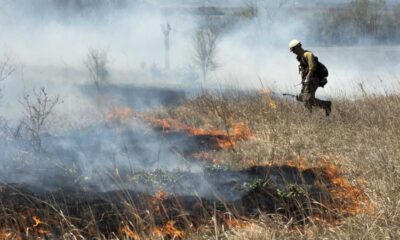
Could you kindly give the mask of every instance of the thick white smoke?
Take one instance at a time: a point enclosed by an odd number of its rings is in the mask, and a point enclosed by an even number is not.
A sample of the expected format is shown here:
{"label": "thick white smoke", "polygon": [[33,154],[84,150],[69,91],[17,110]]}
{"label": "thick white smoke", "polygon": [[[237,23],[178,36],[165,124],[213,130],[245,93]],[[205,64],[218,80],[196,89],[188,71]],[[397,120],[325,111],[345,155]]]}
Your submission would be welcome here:
{"label": "thick white smoke", "polygon": [[[3,2],[0,9],[1,35],[0,45],[3,51],[12,55],[20,68],[18,74],[14,74],[13,82],[6,86],[17,90],[12,92],[14,97],[20,97],[21,90],[28,90],[35,86],[46,85],[54,85],[54,90],[60,92],[67,86],[75,86],[88,83],[88,76],[84,64],[89,48],[102,49],[108,53],[110,76],[112,83],[154,84],[160,86],[180,85],[187,86],[201,86],[200,81],[194,81],[196,76],[193,65],[193,37],[198,24],[205,16],[191,15],[189,10],[182,10],[167,14],[168,4],[143,4],[131,1],[89,1],[84,5],[73,5],[74,1],[61,1],[43,0],[34,2],[21,0]],[[220,36],[216,58],[219,68],[211,74],[211,78],[205,85],[212,88],[218,85],[225,85],[229,87],[260,88],[259,76],[266,85],[278,91],[296,91],[299,79],[295,57],[288,51],[287,44],[292,38],[299,38],[303,43],[304,47],[314,52],[330,71],[329,85],[321,93],[332,95],[342,91],[352,95],[355,87],[345,87],[361,81],[373,84],[382,78],[388,89],[398,73],[398,47],[318,47],[308,44],[315,42],[309,34],[310,27],[303,18],[284,8],[276,8],[274,13],[260,11],[260,15],[257,19],[234,24]],[[160,26],[168,22],[171,26],[170,38],[171,48],[171,73],[164,73],[164,37]],[[5,102],[14,100],[5,92]],[[158,71],[163,72],[162,77],[155,77]],[[14,84],[25,87],[15,87]]]}
{"label": "thick white smoke", "polygon": [[[113,129],[98,125],[101,115],[97,110],[93,91],[86,91],[88,86],[93,85],[84,63],[90,49],[101,49],[107,52],[108,60],[109,81],[119,94],[109,99],[109,104],[154,106],[163,101],[160,92],[144,94],[142,99],[135,98],[134,103],[130,102],[131,96],[144,91],[128,92],[131,86],[171,88],[184,90],[196,88],[218,88],[259,89],[264,86],[279,92],[298,92],[300,87],[295,85],[300,83],[295,56],[290,52],[287,45],[294,37],[302,41],[305,48],[313,51],[328,68],[330,73],[328,85],[324,89],[318,90],[317,94],[332,97],[345,94],[349,96],[358,92],[357,82],[364,82],[370,92],[381,93],[398,89],[399,55],[400,48],[396,46],[352,47],[318,47],[310,44],[314,42],[308,34],[308,25],[301,18],[279,8],[273,17],[260,15],[259,19],[232,22],[220,36],[216,51],[217,69],[211,73],[208,81],[202,84],[199,69],[194,66],[193,37],[204,16],[194,15],[187,9],[176,11],[155,5],[120,1],[120,4],[104,4],[114,1],[87,1],[88,6],[78,7],[62,3],[75,2],[49,0],[31,1],[17,0],[0,2],[0,45],[2,54],[10,56],[16,70],[7,80],[1,83],[3,88],[0,109],[0,115],[10,122],[9,126],[16,127],[21,117],[22,109],[19,103],[23,96],[34,88],[46,87],[50,95],[60,94],[63,103],[55,108],[58,122],[54,122],[58,127],[45,138],[53,157],[68,163],[76,164],[82,176],[89,176],[98,166],[113,167],[111,160],[115,158],[118,164],[124,163],[123,167],[128,167],[126,155],[123,151],[127,140]],[[160,167],[177,168],[184,165],[177,155],[169,151],[157,137],[149,130],[144,143],[139,144],[138,151],[131,150],[132,159],[138,169]],[[41,155],[35,156],[27,153],[25,143],[18,143],[4,138],[0,146],[5,154],[1,160],[9,163],[18,157],[22,162],[49,159]],[[171,67],[169,71],[164,69],[165,49],[162,28],[166,23],[170,23]],[[10,168],[3,169],[11,174],[16,165],[4,164]],[[38,179],[25,174],[25,181]],[[37,174],[45,174],[47,170],[42,168]],[[154,160],[159,158],[162,154],[162,164]],[[63,128],[77,131],[59,131]],[[152,163],[143,164],[145,158]],[[135,125],[133,129],[142,128]]]}

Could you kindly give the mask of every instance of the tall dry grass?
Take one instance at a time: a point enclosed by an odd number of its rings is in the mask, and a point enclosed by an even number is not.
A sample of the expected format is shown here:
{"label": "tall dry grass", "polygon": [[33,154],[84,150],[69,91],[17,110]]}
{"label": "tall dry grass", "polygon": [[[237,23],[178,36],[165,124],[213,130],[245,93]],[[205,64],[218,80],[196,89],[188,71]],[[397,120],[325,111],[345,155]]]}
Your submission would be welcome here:
{"label": "tall dry grass", "polygon": [[[256,165],[271,164],[284,164],[297,161],[310,167],[317,166],[320,159],[333,162],[352,184],[364,189],[374,208],[356,215],[344,216],[339,222],[331,223],[310,219],[306,226],[293,224],[291,220],[276,214],[262,214],[244,224],[229,229],[218,223],[204,208],[204,215],[208,216],[212,221],[200,230],[191,227],[189,219],[185,228],[194,232],[185,232],[186,239],[305,239],[400,239],[400,120],[400,95],[377,96],[365,95],[354,100],[342,99],[333,99],[333,107],[332,116],[327,118],[322,111],[316,110],[311,114],[299,103],[286,98],[275,99],[266,92],[260,93],[233,92],[225,95],[216,95],[205,93],[179,106],[150,113],[160,118],[170,118],[187,125],[207,129],[228,129],[238,123],[243,123],[250,127],[255,135],[253,140],[239,142],[236,148],[212,152],[213,156],[220,164],[232,169],[241,169]],[[120,199],[124,204],[122,208],[115,209],[110,219],[119,219],[121,226],[126,226],[125,230],[115,234],[112,239],[163,239],[150,233],[157,225],[160,204],[148,202],[146,218],[140,216],[141,209],[136,208],[129,192],[123,190],[123,180],[116,173],[115,184],[121,186]],[[87,227],[81,229],[72,223],[77,219],[70,218],[67,213],[60,210],[56,202],[42,203],[47,206],[46,218],[57,218],[62,229],[60,235],[64,239],[84,239],[83,233],[88,232],[102,240],[111,238],[102,234],[101,221],[96,216],[103,216],[103,212],[95,211],[95,206],[87,206],[91,213]],[[24,233],[24,227],[32,223],[11,210],[2,206],[0,215],[9,222],[10,231]],[[186,209],[180,209],[183,214]]]}
{"label": "tall dry grass", "polygon": [[375,95],[364,95],[354,100],[342,99],[333,99],[333,109],[331,117],[326,118],[322,111],[316,110],[311,114],[299,103],[288,99],[272,99],[269,95],[252,93],[244,94],[214,95],[206,93],[177,108],[162,110],[155,115],[176,119],[188,125],[205,128],[227,128],[231,125],[240,122],[245,123],[254,130],[255,140],[247,142],[241,142],[235,150],[227,150],[215,153],[215,158],[220,159],[223,165],[237,169],[259,164],[277,164],[301,158],[310,166],[317,164],[317,159],[324,158],[334,163],[353,184],[363,188],[374,207],[372,212],[346,217],[338,225],[311,224],[304,229],[294,229],[279,220],[273,221],[267,216],[262,217],[247,229],[226,231],[212,236],[213,239],[359,239],[400,239],[400,95],[379,96]]}

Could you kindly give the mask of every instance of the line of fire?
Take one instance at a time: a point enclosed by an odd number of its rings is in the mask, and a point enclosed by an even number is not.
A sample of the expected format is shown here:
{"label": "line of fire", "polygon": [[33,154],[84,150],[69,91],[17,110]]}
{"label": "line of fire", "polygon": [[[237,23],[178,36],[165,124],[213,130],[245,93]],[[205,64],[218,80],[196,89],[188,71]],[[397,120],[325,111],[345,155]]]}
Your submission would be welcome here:
{"label": "line of fire", "polygon": [[81,240],[85,239],[140,240],[192,239],[239,240],[284,239],[400,239],[400,45],[400,3],[395,0],[134,0],[0,0],[0,240]]}

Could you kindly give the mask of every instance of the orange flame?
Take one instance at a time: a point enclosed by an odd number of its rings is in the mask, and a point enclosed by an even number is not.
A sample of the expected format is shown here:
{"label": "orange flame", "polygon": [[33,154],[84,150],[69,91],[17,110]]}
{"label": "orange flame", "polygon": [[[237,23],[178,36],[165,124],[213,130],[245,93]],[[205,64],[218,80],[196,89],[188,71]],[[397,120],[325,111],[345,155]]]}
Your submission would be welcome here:
{"label": "orange flame", "polygon": [[332,164],[328,164],[325,166],[320,168],[321,175],[331,183],[330,191],[334,199],[335,206],[342,214],[353,215],[362,213],[367,212],[373,212],[373,207],[363,190],[359,189],[355,187],[347,180],[341,176],[338,169]]}
{"label": "orange flame", "polygon": [[222,130],[207,130],[195,128],[192,128],[188,127],[183,130],[191,135],[197,136],[206,135],[213,136],[215,139],[217,143],[217,148],[222,149],[231,148],[235,148],[237,144],[237,141],[242,140],[249,140],[253,138],[253,135],[250,129],[242,123],[235,125],[231,128],[226,131]]}
{"label": "orange flame", "polygon": [[271,91],[268,89],[263,88],[261,91],[260,95],[261,95],[262,100],[266,102],[267,106],[272,109],[276,109],[278,107],[277,102],[272,99],[271,94],[270,96]]}
{"label": "orange flame", "polygon": [[305,158],[297,155],[293,160],[287,161],[287,165],[298,168],[300,170],[304,170],[309,169],[321,177],[327,183],[326,190],[329,192],[332,199],[328,200],[324,199],[322,203],[329,208],[336,210],[345,215],[354,215],[362,213],[370,213],[374,211],[374,207],[361,187],[365,183],[365,179],[361,178],[356,179],[360,187],[354,186],[346,179],[343,176],[340,168],[332,163],[335,160],[336,156],[322,155],[317,161],[317,167],[310,167]]}
{"label": "orange flame", "polygon": [[123,107],[112,107],[110,111],[106,113],[106,121],[108,122],[112,122],[121,123],[125,122],[133,117],[134,113],[133,109],[127,106]]}
{"label": "orange flame", "polygon": [[158,203],[163,201],[167,199],[169,194],[167,192],[160,190],[156,192],[155,192],[151,199],[153,205],[158,204]]}
{"label": "orange flame", "polygon": [[208,130],[199,128],[195,128],[187,126],[182,124],[176,123],[173,124],[169,121],[165,119],[154,119],[149,117],[145,117],[145,120],[149,122],[153,127],[162,131],[168,132],[172,131],[183,132],[189,135],[196,136],[209,136],[213,138],[216,142],[214,147],[218,149],[235,148],[239,140],[251,140],[254,136],[251,130],[243,123],[235,124],[230,128],[226,130]]}
{"label": "orange flame", "polygon": [[123,226],[120,230],[121,234],[122,234],[131,239],[136,240],[140,240],[142,239],[137,233],[132,230],[127,226]]}
{"label": "orange flame", "polygon": [[175,228],[174,225],[175,225],[175,221],[171,220],[169,220],[164,227],[160,228],[155,228],[152,234],[158,237],[165,237],[170,238],[179,239],[183,238],[184,234],[184,232]]}
{"label": "orange flame", "polygon": [[[48,236],[52,235],[51,232],[51,231],[43,229],[43,227],[48,225],[47,223],[43,222],[40,218],[36,216],[32,216],[32,219],[34,222],[32,226],[32,228],[27,227],[27,233],[31,232],[33,235],[39,235]],[[39,239],[41,238],[36,238]]]}
{"label": "orange flame", "polygon": [[1,229],[0,232],[0,239],[7,240],[22,240],[22,238],[15,233],[8,229]]}
{"label": "orange flame", "polygon": [[40,220],[37,216],[33,216],[32,218],[35,223],[34,222],[33,227],[37,227],[41,224],[46,224]]}
{"label": "orange flame", "polygon": [[167,210],[163,204],[163,200],[164,202],[168,197],[169,194],[168,193],[161,190],[155,192],[153,196],[151,197],[151,201],[153,208],[154,213],[159,214],[163,212],[167,212]]}
{"label": "orange flame", "polygon": [[229,228],[236,228],[243,229],[249,226],[251,222],[239,219],[234,216],[230,215],[232,214],[222,213],[224,214],[220,214],[220,217],[222,221],[223,225],[224,225]]}
{"label": "orange flame", "polygon": [[37,233],[40,235],[45,235],[46,236],[51,235],[51,232],[48,230],[41,229],[37,229]]}

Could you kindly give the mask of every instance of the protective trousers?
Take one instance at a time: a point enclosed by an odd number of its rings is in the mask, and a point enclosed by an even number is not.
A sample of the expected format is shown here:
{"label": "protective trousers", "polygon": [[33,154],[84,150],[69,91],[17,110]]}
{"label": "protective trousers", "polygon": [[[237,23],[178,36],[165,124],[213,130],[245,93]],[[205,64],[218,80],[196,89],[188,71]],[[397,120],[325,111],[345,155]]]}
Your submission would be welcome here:
{"label": "protective trousers", "polygon": [[324,109],[326,110],[330,105],[330,101],[326,101],[315,98],[315,94],[317,89],[319,85],[318,79],[313,78],[308,84],[304,83],[301,92],[297,97],[296,99],[304,103],[306,108],[311,112],[312,112],[312,108],[313,106]]}

